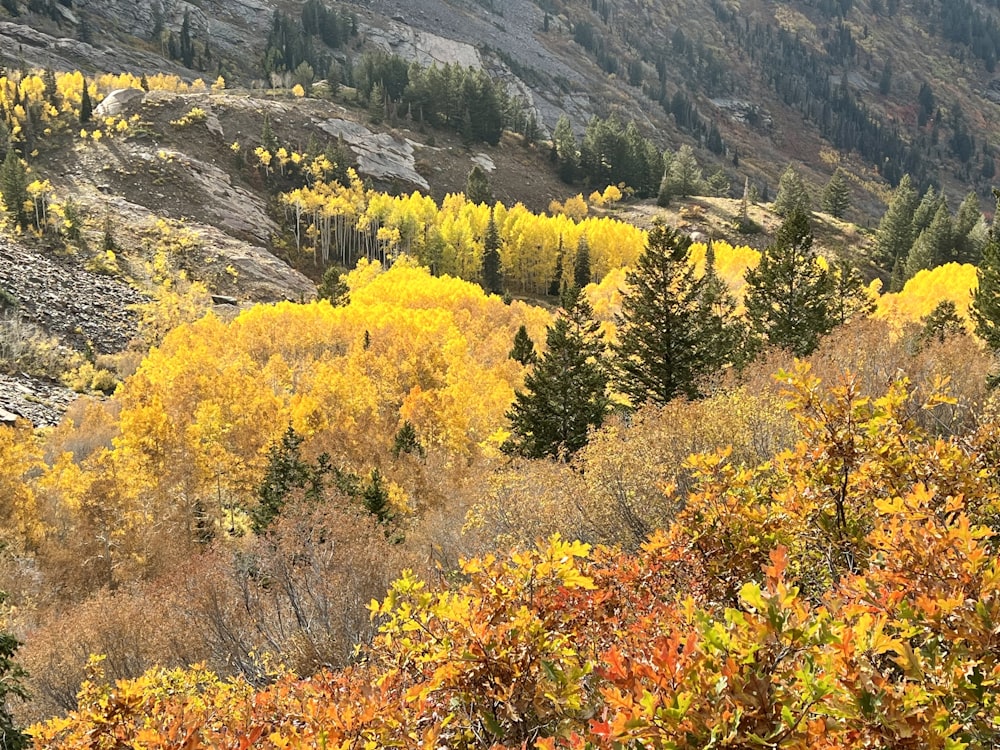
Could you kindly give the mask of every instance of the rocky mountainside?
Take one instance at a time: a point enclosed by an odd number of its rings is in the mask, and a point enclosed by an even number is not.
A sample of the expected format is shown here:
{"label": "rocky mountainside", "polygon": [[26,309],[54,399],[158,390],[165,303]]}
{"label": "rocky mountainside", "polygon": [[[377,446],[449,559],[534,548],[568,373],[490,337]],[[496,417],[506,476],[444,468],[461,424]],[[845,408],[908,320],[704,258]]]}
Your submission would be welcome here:
{"label": "rocky mountainside", "polygon": [[[588,186],[562,184],[548,160],[545,140],[565,115],[579,136],[594,115],[632,122],[661,149],[691,145],[706,175],[720,169],[732,186],[748,183],[765,199],[775,193],[780,172],[793,163],[816,195],[838,166],[848,174],[854,206],[847,217],[863,227],[875,224],[892,185],[908,171],[920,188],[939,185],[955,205],[970,188],[988,204],[1000,132],[1000,76],[993,75],[1000,42],[998,0],[957,0],[953,3],[899,0],[693,0],[678,4],[607,0],[321,0],[340,26],[339,36],[308,35],[305,9],[321,6],[314,0],[0,0],[0,65],[8,68],[175,74],[186,80],[226,78],[225,91],[131,91],[103,102],[96,115],[121,114],[139,124],[129,138],[101,140],[53,136],[31,157],[32,170],[83,216],[81,252],[9,235],[0,241],[0,281],[7,307],[63,344],[92,355],[119,351],[137,336],[137,304],[150,299],[157,247],[171,243],[183,278],[203,282],[211,295],[242,303],[311,298],[323,269],[306,264],[291,268],[274,195],[234,154],[234,144],[259,145],[265,120],[280,142],[303,150],[309,143],[342,148],[364,178],[388,192],[419,190],[441,197],[464,188],[467,174],[477,163],[488,172],[496,198],[539,210]],[[524,127],[533,114],[540,143],[531,149],[507,134],[495,145],[472,143],[458,133],[424,126],[422,114],[374,107],[353,84],[376,52],[425,67],[450,64],[484,71],[523,106]],[[306,74],[283,63],[304,59],[314,96],[292,97],[290,88]],[[194,109],[205,117],[183,129],[173,125]],[[110,241],[116,252],[110,260],[95,249]]]}

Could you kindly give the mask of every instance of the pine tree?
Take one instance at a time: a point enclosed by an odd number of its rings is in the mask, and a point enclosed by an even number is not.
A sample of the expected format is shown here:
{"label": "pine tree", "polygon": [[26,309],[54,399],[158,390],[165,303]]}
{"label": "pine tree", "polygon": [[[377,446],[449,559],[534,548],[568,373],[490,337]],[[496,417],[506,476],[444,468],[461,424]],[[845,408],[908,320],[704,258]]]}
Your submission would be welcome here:
{"label": "pine tree", "polygon": [[893,269],[897,261],[904,261],[915,239],[912,233],[913,219],[917,203],[917,197],[909,175],[904,175],[893,194],[886,211],[881,220],[875,236],[874,259],[885,268]]}
{"label": "pine tree", "polygon": [[492,294],[502,295],[504,283],[501,265],[500,248],[500,237],[493,213],[491,211],[485,234],[482,266],[483,286],[486,292]]}
{"label": "pine tree", "polygon": [[548,292],[549,296],[560,296],[563,284],[564,262],[564,257],[563,238],[561,233],[558,242],[553,278],[550,281]]}
{"label": "pine tree", "polygon": [[574,284],[576,288],[581,290],[586,286],[591,283],[591,269],[589,244],[585,234],[581,234],[578,243],[577,251],[574,262]]}
{"label": "pine tree", "polygon": [[[21,644],[10,632],[0,632],[0,750],[23,750],[30,745],[30,738],[18,728],[8,704],[9,698],[17,698],[21,700],[27,700],[29,696],[23,686],[23,682],[27,675],[24,669],[13,660]],[[6,598],[5,594],[0,594],[0,603]]]}
{"label": "pine tree", "polygon": [[509,353],[509,358],[514,360],[526,366],[537,361],[537,356],[534,344],[527,331],[526,326],[522,324],[518,329],[515,335],[512,348]]}
{"label": "pine tree", "polygon": [[415,454],[422,458],[427,454],[419,439],[415,427],[409,420],[405,420],[403,424],[395,434],[391,451],[394,458],[398,458],[401,453],[410,454]]}
{"label": "pine tree", "polygon": [[[989,239],[983,249],[981,262],[977,271],[977,287],[974,293],[970,313],[975,325],[976,333],[994,353],[1000,353],[1000,238],[997,228],[993,228],[989,235]],[[1000,194],[994,188],[994,195],[997,200],[997,213],[1000,214]]]}
{"label": "pine tree", "polygon": [[929,314],[921,319],[923,326],[918,338],[920,345],[925,346],[934,341],[941,343],[953,336],[966,334],[963,320],[958,316],[955,304],[952,300],[942,300]]}
{"label": "pine tree", "polygon": [[292,492],[296,490],[304,490],[305,497],[315,500],[322,495],[325,479],[331,470],[328,457],[325,453],[319,457],[315,466],[310,465],[301,455],[301,447],[304,439],[290,424],[279,441],[270,447],[264,477],[258,489],[258,505],[250,512],[253,531],[257,534],[262,534],[280,513]]}
{"label": "pine tree", "polygon": [[934,217],[940,206],[945,200],[943,194],[938,194],[934,187],[929,187],[919,202],[914,212],[911,228],[911,236],[915,239],[924,231],[929,227]]}
{"label": "pine tree", "polygon": [[553,148],[556,159],[557,167],[560,178],[566,183],[571,184],[575,181],[579,167],[579,157],[576,138],[569,120],[566,116],[561,116],[553,132]]}
{"label": "pine tree", "polygon": [[811,210],[810,199],[804,183],[794,168],[790,164],[780,178],[778,191],[772,209],[779,215],[787,218],[798,210],[807,215]]}
{"label": "pine tree", "polygon": [[960,263],[968,263],[977,264],[979,247],[977,247],[973,237],[973,232],[982,217],[978,195],[974,191],[970,191],[965,197],[955,217],[954,226],[955,260]]}
{"label": "pine tree", "polygon": [[699,194],[702,189],[702,173],[698,165],[692,148],[685,144],[678,151],[671,164],[669,181],[671,194],[682,198]]}
{"label": "pine tree", "polygon": [[567,459],[587,443],[589,430],[602,424],[611,403],[607,395],[608,376],[603,363],[604,345],[599,336],[599,326],[592,318],[592,310],[584,299],[578,298],[571,309],[562,311],[547,331],[546,339],[547,351],[542,355],[526,378],[524,389],[515,393],[515,401],[508,413],[512,434],[503,447],[506,452],[532,458],[555,457]]}
{"label": "pine tree", "polygon": [[763,251],[759,265],[747,272],[745,305],[748,317],[758,337],[772,345],[790,350],[797,356],[806,356],[816,348],[820,338],[834,326],[830,308],[833,283],[832,274],[819,264],[812,250],[813,236],[807,215],[800,210],[791,214],[780,227],[773,242]]}
{"label": "pine tree", "polygon": [[663,404],[679,396],[694,398],[700,395],[699,384],[705,375],[736,358],[735,303],[711,267],[700,278],[690,260],[690,239],[658,222],[649,232],[647,244],[636,265],[626,276],[626,288],[617,320],[618,342],[613,351],[616,386],[637,406],[647,401]]}
{"label": "pine tree", "polygon": [[488,176],[481,166],[476,163],[470,171],[467,177],[465,189],[465,196],[470,203],[492,205],[494,200]]}
{"label": "pine tree", "polygon": [[91,121],[93,114],[93,104],[89,92],[89,88],[85,78],[84,80],[81,95],[81,103],[79,120],[81,124],[85,124]]}
{"label": "pine tree", "polygon": [[3,164],[0,168],[0,189],[8,214],[23,230],[28,227],[29,217],[25,207],[28,197],[27,187],[28,183],[26,171],[15,149],[11,147],[7,151]]}
{"label": "pine tree", "polygon": [[386,523],[392,519],[392,507],[389,499],[389,495],[382,476],[379,470],[376,468],[371,471],[369,484],[364,489],[362,495],[362,501],[366,509],[381,523]]}
{"label": "pine tree", "polygon": [[188,11],[185,11],[183,18],[180,34],[179,53],[181,60],[185,67],[191,68],[194,62],[195,52],[194,45],[191,34],[190,15]]}
{"label": "pine tree", "polygon": [[709,177],[708,184],[713,196],[718,197],[726,197],[730,194],[731,184],[730,179],[722,169],[719,169]]}
{"label": "pine tree", "polygon": [[844,260],[836,260],[831,267],[833,290],[830,309],[832,320],[835,325],[843,325],[856,316],[867,316],[874,312],[877,304],[866,288],[863,277],[855,266]]}
{"label": "pine tree", "polygon": [[834,172],[823,193],[823,209],[832,216],[836,218],[843,218],[850,206],[850,190],[843,171],[839,166]]}

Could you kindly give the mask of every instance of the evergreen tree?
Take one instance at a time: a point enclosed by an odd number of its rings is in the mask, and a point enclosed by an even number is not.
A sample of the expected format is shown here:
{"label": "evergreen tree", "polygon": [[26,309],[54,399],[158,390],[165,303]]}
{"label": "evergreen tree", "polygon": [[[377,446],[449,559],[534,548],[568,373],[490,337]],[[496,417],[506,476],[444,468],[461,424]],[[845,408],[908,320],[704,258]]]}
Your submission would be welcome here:
{"label": "evergreen tree", "polygon": [[491,211],[485,234],[482,274],[483,278],[483,286],[486,292],[493,294],[502,295],[504,286],[501,266],[500,247],[500,238],[494,215]]}
{"label": "evergreen tree", "polygon": [[[988,241],[982,250],[982,259],[977,271],[977,287],[974,293],[970,313],[975,325],[976,333],[994,353],[1000,353],[1000,236],[995,226],[990,232]],[[1000,193],[994,188],[994,195],[997,200],[997,213],[1000,214]]]}
{"label": "evergreen tree", "polygon": [[955,261],[962,263],[978,264],[978,248],[973,237],[973,232],[982,217],[978,195],[974,191],[970,191],[965,197],[959,208],[954,223]]}
{"label": "evergreen tree", "polygon": [[713,196],[718,197],[725,197],[729,195],[731,187],[731,183],[724,170],[719,169],[709,177],[708,184]]}
{"label": "evergreen tree", "polygon": [[293,491],[304,490],[305,497],[315,500],[321,497],[326,477],[332,469],[327,454],[320,455],[314,467],[305,461],[300,452],[304,439],[290,424],[279,441],[270,447],[264,477],[258,489],[258,505],[250,512],[253,531],[257,534],[262,534],[279,514]]}
{"label": "evergreen tree", "polygon": [[747,315],[758,338],[778,347],[789,349],[797,356],[806,356],[816,348],[820,338],[834,326],[830,308],[833,291],[833,279],[831,273],[819,264],[812,250],[813,236],[807,215],[798,209],[788,217],[779,229],[773,242],[763,251],[759,265],[746,273],[746,292],[745,303]]}
{"label": "evergreen tree", "polygon": [[[23,686],[23,681],[27,676],[27,672],[13,660],[21,644],[13,635],[7,632],[0,632],[0,750],[23,750],[31,744],[28,736],[18,728],[8,702],[12,698],[27,700],[29,696]],[[0,594],[0,603],[5,599],[6,595]]]}
{"label": "evergreen tree", "polygon": [[422,458],[425,456],[425,450],[420,442],[414,426],[409,420],[405,420],[403,424],[395,434],[391,452],[394,458],[398,458],[401,453],[411,454],[415,454]]}
{"label": "evergreen tree", "polygon": [[836,218],[843,218],[850,206],[850,189],[845,178],[843,170],[838,166],[825,188],[823,195],[823,209],[832,216]]}
{"label": "evergreen tree", "polygon": [[465,194],[468,201],[474,204],[486,204],[491,206],[494,200],[488,176],[481,166],[476,163],[468,174],[465,189]]}
{"label": "evergreen tree", "polygon": [[548,292],[549,296],[559,296],[562,290],[564,267],[564,258],[563,239],[562,234],[560,234],[558,243],[553,276],[550,282]]}
{"label": "evergreen tree", "polygon": [[93,114],[93,104],[89,92],[89,88],[85,78],[84,81],[81,94],[81,100],[80,115],[79,119],[81,124],[85,124],[91,121]]}
{"label": "evergreen tree", "polygon": [[267,150],[273,153],[277,150],[278,146],[277,138],[273,132],[268,112],[265,109],[263,120],[261,135],[261,145]]}
{"label": "evergreen tree", "polygon": [[183,18],[180,34],[179,51],[180,58],[185,67],[191,68],[194,62],[195,52],[194,45],[191,34],[190,15],[189,11],[185,11]]}
{"label": "evergreen tree", "polygon": [[25,168],[15,149],[11,147],[7,151],[3,164],[0,168],[0,190],[8,213],[13,221],[23,229],[27,228],[29,219],[25,206],[29,196],[27,190],[28,181]]}
{"label": "evergreen tree", "polygon": [[881,220],[875,236],[874,260],[886,268],[894,268],[897,261],[904,261],[913,243],[912,227],[917,201],[917,197],[909,175],[904,175],[893,194],[886,211]]}
{"label": "evergreen tree", "polygon": [[952,222],[946,203],[941,202],[929,226],[921,232],[912,246],[904,262],[903,273],[904,281],[913,277],[921,270],[934,268],[951,259],[954,253],[954,244]]}
{"label": "evergreen tree", "polygon": [[647,401],[663,404],[679,396],[694,398],[700,395],[699,384],[705,375],[735,358],[735,305],[711,266],[699,277],[690,259],[690,239],[658,222],[649,232],[647,244],[636,265],[626,276],[626,287],[617,321],[619,342],[613,349],[616,385],[637,406]]}
{"label": "evergreen tree", "polygon": [[369,484],[363,489],[362,500],[365,507],[381,523],[386,523],[392,519],[392,508],[389,498],[388,490],[385,485],[384,480],[379,470],[376,468],[371,471]]}
{"label": "evergreen tree", "polygon": [[578,243],[577,251],[574,262],[574,284],[577,289],[581,290],[586,286],[591,283],[591,270],[589,244],[585,234],[581,234]]}
{"label": "evergreen tree", "polygon": [[877,303],[868,292],[862,276],[855,266],[844,260],[836,260],[831,267],[833,290],[830,309],[832,321],[836,325],[842,325],[858,315],[867,316],[874,312]]}
{"label": "evergreen tree", "polygon": [[682,198],[699,194],[702,189],[702,173],[698,165],[692,148],[685,144],[678,150],[671,163],[669,184],[671,194]]}
{"label": "evergreen tree", "polygon": [[807,215],[811,210],[810,199],[804,183],[794,168],[790,164],[780,178],[778,191],[772,209],[779,215],[786,218],[799,211]]}
{"label": "evergreen tree", "polygon": [[671,174],[673,163],[675,156],[671,151],[665,150],[662,156],[663,169],[657,197],[657,204],[661,207],[668,207],[673,196],[673,189],[671,179]]}
{"label": "evergreen tree", "polygon": [[920,345],[925,345],[934,341],[942,343],[949,337],[966,334],[963,320],[958,316],[955,304],[952,300],[942,300],[929,314],[921,319],[923,326],[918,338]]}
{"label": "evergreen tree", "polygon": [[911,229],[911,236],[915,239],[924,231],[929,227],[939,207],[944,200],[944,196],[938,193],[932,186],[927,189],[914,211]]}
{"label": "evergreen tree", "polygon": [[534,343],[531,339],[527,331],[526,326],[522,324],[518,329],[515,335],[512,348],[508,357],[526,366],[535,362],[537,359]]}
{"label": "evergreen tree", "polygon": [[526,378],[524,389],[515,393],[515,401],[507,415],[511,425],[512,436],[504,445],[504,451],[532,458],[551,457],[568,458],[587,443],[588,431],[602,424],[610,405],[607,390],[608,377],[603,363],[604,345],[599,336],[599,325],[592,318],[592,310],[584,299],[578,298],[570,309],[562,311],[548,329],[546,337],[547,351],[542,355]]}
{"label": "evergreen tree", "polygon": [[553,146],[559,177],[569,185],[575,181],[579,167],[579,157],[576,138],[569,120],[566,116],[561,116],[553,132]]}

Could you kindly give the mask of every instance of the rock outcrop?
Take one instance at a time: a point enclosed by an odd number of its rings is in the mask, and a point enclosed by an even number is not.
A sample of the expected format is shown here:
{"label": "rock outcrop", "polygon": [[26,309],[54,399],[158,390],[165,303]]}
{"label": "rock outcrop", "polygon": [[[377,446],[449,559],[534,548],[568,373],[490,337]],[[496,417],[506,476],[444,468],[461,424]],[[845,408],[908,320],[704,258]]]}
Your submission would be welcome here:
{"label": "rock outcrop", "polygon": [[425,190],[430,189],[426,179],[417,172],[415,162],[413,144],[407,140],[400,140],[387,133],[374,133],[360,123],[337,118],[332,118],[316,124],[325,132],[335,138],[342,138],[357,156],[358,164],[358,171],[376,179],[389,181],[399,180],[413,184]]}

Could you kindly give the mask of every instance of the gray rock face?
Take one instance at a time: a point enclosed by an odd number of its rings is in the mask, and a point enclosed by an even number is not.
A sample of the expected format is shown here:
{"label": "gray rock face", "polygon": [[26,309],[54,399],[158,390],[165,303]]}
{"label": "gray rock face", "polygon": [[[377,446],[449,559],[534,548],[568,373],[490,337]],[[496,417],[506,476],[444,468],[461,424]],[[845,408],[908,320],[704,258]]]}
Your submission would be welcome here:
{"label": "gray rock face", "polygon": [[17,300],[19,312],[31,321],[79,349],[89,345],[98,353],[112,353],[124,349],[137,332],[136,315],[129,307],[146,300],[122,279],[88,271],[82,261],[73,257],[50,255],[9,242],[6,238],[0,237],[0,287]]}
{"label": "gray rock face", "polygon": [[18,418],[24,419],[30,422],[36,427],[56,426],[69,405],[77,398],[77,394],[71,390],[47,381],[21,374],[12,376],[0,374],[0,429],[5,425],[11,424]]}
{"label": "gray rock face", "polygon": [[384,28],[362,25],[359,30],[369,41],[383,49],[388,53],[397,55],[409,61],[414,61],[426,68],[432,65],[457,64],[463,67],[482,68],[483,62],[477,49],[471,45],[449,39],[393,21]]}
{"label": "gray rock face", "polygon": [[374,133],[362,124],[337,118],[333,118],[317,123],[319,127],[334,138],[342,137],[358,157],[358,171],[378,179],[392,180],[397,179],[416,185],[425,190],[429,190],[429,183],[416,171],[413,147],[409,141],[401,141],[386,133]]}

